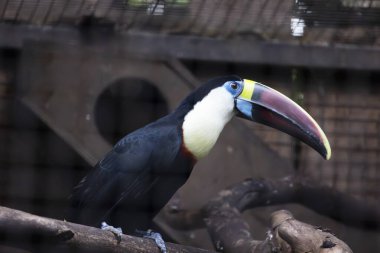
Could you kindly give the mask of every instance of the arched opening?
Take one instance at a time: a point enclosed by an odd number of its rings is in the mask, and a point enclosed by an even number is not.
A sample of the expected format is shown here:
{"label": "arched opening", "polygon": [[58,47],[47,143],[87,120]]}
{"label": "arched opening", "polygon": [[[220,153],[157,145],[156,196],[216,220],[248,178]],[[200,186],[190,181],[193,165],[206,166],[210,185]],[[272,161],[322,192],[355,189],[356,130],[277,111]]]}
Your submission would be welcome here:
{"label": "arched opening", "polygon": [[117,80],[109,85],[100,95],[97,100],[95,107],[95,122],[101,134],[106,140],[112,144],[114,144],[123,136],[154,121],[168,113],[168,104],[158,88],[153,84],[145,80],[134,78],[123,78]]}

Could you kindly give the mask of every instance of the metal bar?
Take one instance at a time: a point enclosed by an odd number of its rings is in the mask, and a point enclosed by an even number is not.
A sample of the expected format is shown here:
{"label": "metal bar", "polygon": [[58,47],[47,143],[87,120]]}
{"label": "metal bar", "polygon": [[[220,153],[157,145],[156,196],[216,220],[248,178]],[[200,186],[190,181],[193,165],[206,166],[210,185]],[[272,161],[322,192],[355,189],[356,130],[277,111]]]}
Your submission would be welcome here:
{"label": "metal bar", "polygon": [[[273,9],[269,20],[271,20],[273,21],[277,15],[283,15],[283,17],[289,17],[289,15],[286,15],[282,12],[284,12],[281,8],[283,5],[287,3],[287,1],[281,0],[277,3],[277,4],[275,8]],[[271,23],[273,24],[267,23],[264,30],[266,31],[273,30],[269,33],[268,31],[268,34],[270,34],[270,36],[272,39],[277,32],[276,29],[276,25],[281,26],[281,24],[279,24]],[[283,19],[284,21],[284,18]],[[271,28],[272,26],[272,29]]]}
{"label": "metal bar", "polygon": [[[349,122],[366,123],[377,123],[377,121],[372,119],[364,119],[346,118],[328,117],[318,116],[314,116],[313,118],[318,121],[322,120],[326,120],[340,122]],[[326,107],[321,107],[322,109],[326,109]]]}
{"label": "metal bar", "polygon": [[227,1],[226,5],[228,6],[227,9],[224,10],[224,17],[222,18],[222,22],[217,26],[216,27],[212,33],[211,37],[216,37],[222,35],[226,33],[224,26],[229,23],[231,22],[231,13],[229,10],[237,3],[234,1]]}
{"label": "metal bar", "polygon": [[[364,161],[366,165],[371,166],[379,166],[380,164],[380,162],[375,161],[373,162],[365,160],[364,156],[362,161],[350,161],[352,162],[345,160],[336,160],[335,159],[334,164],[348,164],[350,163],[355,166],[355,165],[358,166],[363,165]],[[301,162],[309,162],[311,161],[307,158],[303,158],[302,157]],[[272,144],[271,142],[270,144]],[[336,166],[335,168],[337,168]],[[285,147],[285,144],[284,145]]]}
{"label": "metal bar", "polygon": [[[164,0],[163,2],[164,4],[164,14],[163,14],[161,22],[158,30],[161,32],[163,32],[165,28],[165,22],[170,14],[170,9],[169,5],[170,6],[168,2]],[[173,7],[176,4],[177,0],[174,0],[171,4]]]}
{"label": "metal bar", "polygon": [[270,1],[264,1],[264,4],[261,5],[260,12],[259,10],[260,15],[256,15],[254,20],[253,23],[256,24],[256,27],[260,27],[262,23],[262,20],[264,20],[262,16],[262,15],[264,12],[264,10],[267,6]]}
{"label": "metal bar", "polygon": [[[172,26],[174,25],[168,26],[166,25],[165,22],[168,18],[167,17],[172,14],[170,14],[171,10],[167,11],[169,12],[168,14],[164,14],[165,18],[163,18],[162,23],[160,25],[160,32],[164,32],[167,28],[170,32],[170,28],[175,26]],[[178,0],[174,0],[171,4],[173,9],[175,5],[176,5]],[[165,7],[166,9],[170,8]],[[166,3],[165,0],[164,3]]]}
{"label": "metal bar", "polygon": [[32,12],[31,13],[30,17],[29,17],[28,21],[30,24],[36,14],[38,8],[40,3],[40,0],[37,0],[36,5],[35,3],[34,8]]}
{"label": "metal bar", "polygon": [[341,103],[334,104],[328,103],[310,102],[305,102],[304,106],[309,106],[328,107],[340,108],[359,109],[364,109],[368,110],[369,109],[380,110],[380,106],[368,105],[347,104]]}
{"label": "metal bar", "polygon": [[96,16],[95,15],[96,11],[98,7],[100,0],[96,0],[94,4],[93,3],[93,8],[92,15]]}
{"label": "metal bar", "polygon": [[77,10],[76,15],[78,17],[82,17],[82,10],[86,0],[82,0]]}
{"label": "metal bar", "polygon": [[129,46],[132,52],[141,49],[140,53],[147,55],[169,55],[177,58],[186,59],[193,59],[209,61],[221,61],[281,65],[306,66],[310,67],[329,68],[371,69],[377,70],[380,69],[380,50],[374,48],[356,47],[352,46],[348,47],[340,46],[331,47],[313,46],[305,46],[277,43],[261,42],[246,40],[225,40],[211,39],[188,36],[175,36],[144,34],[136,34],[128,38],[126,49],[127,51]]}
{"label": "metal bar", "polygon": [[21,11],[22,5],[23,7],[24,0],[21,0],[19,5],[17,9],[15,19],[13,23],[16,23],[19,17],[19,15]]}
{"label": "metal bar", "polygon": [[125,15],[127,12],[126,8],[124,6],[124,4],[123,4],[120,9],[120,13],[119,17],[115,20],[116,25],[120,27],[123,26],[123,22]]}
{"label": "metal bar", "polygon": [[109,14],[113,8],[113,1],[110,1],[110,3],[107,9],[104,14],[104,18],[106,18],[107,19],[108,17],[111,21],[111,18],[107,16],[109,15]]}
{"label": "metal bar", "polygon": [[71,1],[72,0],[68,0],[64,2],[64,6],[63,6],[58,18],[57,23],[57,24],[61,24],[62,18],[65,12],[67,7]]}
{"label": "metal bar", "polygon": [[[132,7],[132,11],[129,11],[130,15],[129,15],[131,22],[128,23],[126,20],[125,22],[127,22],[127,23],[124,27],[125,30],[127,30],[133,26],[135,22],[136,18],[138,14],[138,10],[134,10],[134,12]],[[128,12],[126,9],[124,17]],[[128,8],[131,8],[129,5]]]}
{"label": "metal bar", "polygon": [[244,4],[244,7],[242,13],[240,14],[238,19],[234,27],[229,30],[231,31],[227,31],[226,34],[227,38],[229,36],[236,31],[236,30],[242,23],[242,22],[246,16],[248,12],[249,11],[253,1],[251,0],[246,0]]}
{"label": "metal bar", "polygon": [[201,0],[199,1],[201,1],[199,5],[198,6],[197,10],[195,11],[195,15],[193,15],[193,17],[186,27],[182,30],[190,30],[191,28],[194,24],[198,18],[206,2],[207,1]]}
{"label": "metal bar", "polygon": [[215,7],[211,13],[210,12],[206,22],[205,23],[205,24],[201,29],[199,32],[200,35],[205,35],[205,34],[207,30],[207,28],[212,21],[215,17],[216,10],[217,11],[220,7],[220,5],[221,7],[224,0],[221,0],[217,1],[217,3]]}
{"label": "metal bar", "polygon": [[[147,27],[151,22],[154,17],[154,13],[157,7],[160,3],[162,1],[158,0],[155,0],[154,6],[153,7],[151,11],[150,10],[150,14],[147,13],[147,16],[143,21],[141,25],[142,30],[143,29]],[[147,7],[148,9],[148,6]]]}
{"label": "metal bar", "polygon": [[6,0],[5,5],[4,3],[4,8],[3,8],[1,16],[1,20],[4,20],[5,15],[7,7],[8,7],[9,0]]}
{"label": "metal bar", "polygon": [[[347,130],[346,132],[340,131],[328,130],[326,131],[325,131],[328,135],[334,138],[357,138],[353,136],[358,136],[358,135],[362,136],[360,138],[376,139],[379,135],[376,133],[366,133],[364,136],[362,132],[357,131],[353,132],[351,130],[351,132]],[[271,130],[265,129],[256,129],[255,131],[258,133],[266,133]],[[323,128],[324,123],[320,122],[322,124],[320,124]],[[331,122],[334,123],[338,123],[336,122]],[[333,125],[336,126],[336,124]],[[333,127],[336,128],[338,127]]]}
{"label": "metal bar", "polygon": [[43,26],[45,24],[47,20],[50,15],[50,13],[55,2],[55,0],[51,0],[50,2],[47,10],[42,21]]}
{"label": "metal bar", "polygon": [[[270,37],[273,38],[275,38],[277,35],[279,31],[282,27],[280,26],[285,23],[286,19],[290,20],[292,16],[292,11],[291,9],[287,9],[287,14],[283,13],[286,11],[282,9],[279,7],[283,5],[282,4],[287,2],[288,1],[283,1],[278,4],[278,5],[274,14],[274,16],[272,13],[272,20],[279,12],[279,15],[282,15],[282,18],[280,24],[275,24],[277,25],[273,27]],[[280,10],[282,11],[279,11]]]}
{"label": "metal bar", "polygon": [[[299,66],[323,68],[351,69],[364,70],[380,70],[380,50],[376,48],[365,47],[347,46],[324,47],[322,46],[308,46],[280,43],[263,42],[252,40],[226,40],[187,36],[175,36],[160,34],[151,34],[134,32],[130,32],[122,35],[110,38],[105,42],[114,45],[109,50],[111,54],[114,49],[116,55],[118,50],[123,50],[133,54],[139,54],[143,56],[166,59],[170,57],[182,59],[192,59],[208,61],[238,62],[242,63],[265,64],[283,66]],[[65,28],[57,28],[48,32],[40,28],[20,25],[16,26],[12,25],[0,24],[0,46],[21,47],[23,40],[33,38],[38,40],[57,41],[67,41],[68,36],[73,40],[81,41],[79,32],[75,29]],[[95,39],[94,46],[98,42]]]}
{"label": "metal bar", "polygon": [[161,0],[156,0],[155,4],[150,14],[153,15],[160,1]]}

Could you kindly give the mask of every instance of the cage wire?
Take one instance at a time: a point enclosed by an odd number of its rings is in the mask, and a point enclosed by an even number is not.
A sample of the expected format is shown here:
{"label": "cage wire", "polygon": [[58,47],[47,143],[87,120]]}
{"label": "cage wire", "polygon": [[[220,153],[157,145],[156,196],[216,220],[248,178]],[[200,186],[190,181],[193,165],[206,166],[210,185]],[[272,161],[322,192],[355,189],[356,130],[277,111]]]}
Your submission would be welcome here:
{"label": "cage wire", "polygon": [[298,42],[314,44],[333,44],[338,43],[362,45],[379,45],[380,4],[379,0],[285,0],[260,1],[256,0],[222,0],[218,1],[188,0],[82,0],[78,1],[68,0],[6,0],[0,3],[0,22],[32,24],[42,26],[77,25],[91,17],[93,22],[103,23],[108,22],[114,25],[115,29],[121,32],[136,29],[175,34],[189,34],[201,36],[224,38],[228,37],[253,35],[260,39],[289,42]]}
{"label": "cage wire", "polygon": [[[0,23],[34,25],[53,29],[58,26],[80,26],[86,23],[111,25],[115,31],[123,33],[134,30],[168,34],[194,35],[215,38],[252,38],[259,40],[316,45],[329,45],[340,44],[373,47],[380,46],[380,0],[271,0],[267,1],[251,0],[222,0],[218,1],[202,0],[69,0],[6,0],[0,2]],[[310,72],[307,86],[301,87],[306,109],[311,113],[326,131],[332,145],[333,158],[331,163],[323,163],[314,151],[308,148],[303,148],[299,158],[300,173],[308,174],[336,188],[362,198],[374,201],[380,196],[380,188],[376,186],[380,180],[379,166],[380,162],[380,103],[378,86],[380,79],[378,74],[346,73],[344,78],[330,74],[339,72],[330,72],[321,78],[320,71]],[[11,178],[0,182],[9,185],[8,192],[16,195],[15,199],[29,197],[28,187],[15,187],[20,184],[34,184],[32,180],[34,174],[44,172],[47,176],[61,179],[53,181],[62,183],[62,191],[68,191],[65,187],[74,183],[64,181],[65,168],[78,164],[84,167],[84,163],[78,155],[66,149],[56,136],[47,134],[38,138],[33,134],[48,128],[39,120],[31,117],[27,118],[27,124],[18,122],[18,117],[25,117],[25,108],[18,104],[10,103],[3,124],[3,137],[8,148],[2,151],[8,156],[7,165],[21,167],[27,165],[18,163],[20,153],[26,157],[20,159],[34,164],[38,161],[41,168],[30,170],[25,168],[21,178]],[[292,158],[293,144],[291,138],[259,125],[255,130],[271,147],[284,157]],[[14,128],[24,134],[24,140],[35,146],[35,153],[22,152],[23,144],[12,137],[4,137]],[[31,201],[37,202],[43,199],[52,199],[55,193],[45,191],[45,186],[36,184],[34,196],[41,196]],[[53,157],[57,169],[54,175],[46,169],[51,165]],[[61,158],[55,157],[58,153],[67,155]],[[57,203],[57,209],[63,208]],[[354,89],[343,88],[345,85]]]}

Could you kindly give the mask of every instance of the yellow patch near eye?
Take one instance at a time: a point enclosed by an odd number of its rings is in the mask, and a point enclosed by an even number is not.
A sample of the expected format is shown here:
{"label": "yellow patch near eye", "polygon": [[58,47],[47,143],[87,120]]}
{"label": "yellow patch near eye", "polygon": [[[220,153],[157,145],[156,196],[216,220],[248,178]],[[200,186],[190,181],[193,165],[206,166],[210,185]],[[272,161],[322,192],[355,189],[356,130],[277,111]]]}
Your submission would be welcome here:
{"label": "yellow patch near eye", "polygon": [[244,79],[244,87],[242,92],[239,97],[245,100],[251,100],[254,91],[255,85],[255,81],[250,80],[246,79]]}

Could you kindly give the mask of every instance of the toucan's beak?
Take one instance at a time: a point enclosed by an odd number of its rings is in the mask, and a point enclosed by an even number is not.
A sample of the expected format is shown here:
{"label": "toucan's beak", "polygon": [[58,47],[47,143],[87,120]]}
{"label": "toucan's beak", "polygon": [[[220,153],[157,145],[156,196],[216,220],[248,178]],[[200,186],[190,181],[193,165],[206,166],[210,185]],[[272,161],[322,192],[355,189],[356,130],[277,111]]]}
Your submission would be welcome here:
{"label": "toucan's beak", "polygon": [[236,107],[239,112],[238,116],[275,128],[291,135],[301,140],[313,148],[323,156],[327,161],[331,156],[331,150],[329,142],[326,136],[320,127],[312,117],[302,108],[289,98],[277,91],[262,84],[249,80],[245,80],[243,89],[239,96],[236,97]]}

